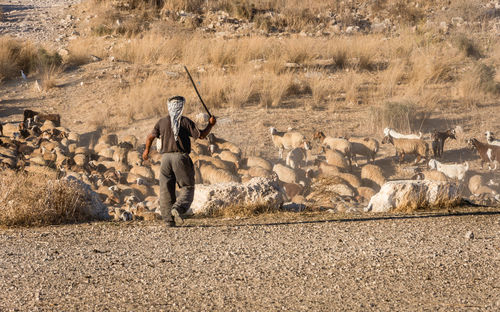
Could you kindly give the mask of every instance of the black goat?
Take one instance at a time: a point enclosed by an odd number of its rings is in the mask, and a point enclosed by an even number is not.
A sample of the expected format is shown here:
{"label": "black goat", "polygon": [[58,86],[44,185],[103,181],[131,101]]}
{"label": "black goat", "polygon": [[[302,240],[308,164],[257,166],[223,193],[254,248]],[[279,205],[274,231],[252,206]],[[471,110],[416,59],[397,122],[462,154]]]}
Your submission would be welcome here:
{"label": "black goat", "polygon": [[450,129],[443,132],[438,132],[440,131],[435,130],[431,133],[432,145],[433,153],[435,158],[441,158],[443,153],[445,140],[448,138],[455,139],[456,139],[455,133],[455,129]]}

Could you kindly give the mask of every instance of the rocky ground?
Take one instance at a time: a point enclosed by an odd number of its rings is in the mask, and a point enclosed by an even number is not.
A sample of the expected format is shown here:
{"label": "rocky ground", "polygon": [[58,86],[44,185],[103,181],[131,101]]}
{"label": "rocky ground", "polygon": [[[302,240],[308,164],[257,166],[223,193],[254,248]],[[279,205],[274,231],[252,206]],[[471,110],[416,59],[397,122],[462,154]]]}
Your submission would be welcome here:
{"label": "rocky ground", "polygon": [[500,213],[498,209],[483,213],[463,212],[453,216],[438,214],[403,216],[371,216],[361,219],[338,219],[332,215],[287,222],[282,217],[225,222],[221,220],[190,220],[186,227],[166,229],[159,223],[99,223],[28,229],[0,230],[0,310],[114,310],[118,311],[205,310],[290,310],[294,311],[315,310],[386,310],[498,311],[500,304]]}

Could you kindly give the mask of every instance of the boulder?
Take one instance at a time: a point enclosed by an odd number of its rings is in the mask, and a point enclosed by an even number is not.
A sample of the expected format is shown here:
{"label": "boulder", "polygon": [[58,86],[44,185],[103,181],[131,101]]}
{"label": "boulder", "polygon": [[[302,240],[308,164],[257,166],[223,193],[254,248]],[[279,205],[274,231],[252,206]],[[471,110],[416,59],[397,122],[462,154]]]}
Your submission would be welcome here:
{"label": "boulder", "polygon": [[422,180],[400,180],[398,181],[391,181],[384,184],[379,192],[372,197],[365,211],[379,212],[402,211],[412,211],[423,208],[430,208],[456,204],[461,200],[461,189],[458,184],[449,182]]}
{"label": "boulder", "polygon": [[196,185],[195,189],[194,200],[187,214],[204,214],[214,210],[222,208],[226,206],[237,204],[245,205],[262,204],[281,207],[283,203],[283,195],[279,187],[277,180],[259,177],[255,177],[246,183],[231,182],[209,185]]}

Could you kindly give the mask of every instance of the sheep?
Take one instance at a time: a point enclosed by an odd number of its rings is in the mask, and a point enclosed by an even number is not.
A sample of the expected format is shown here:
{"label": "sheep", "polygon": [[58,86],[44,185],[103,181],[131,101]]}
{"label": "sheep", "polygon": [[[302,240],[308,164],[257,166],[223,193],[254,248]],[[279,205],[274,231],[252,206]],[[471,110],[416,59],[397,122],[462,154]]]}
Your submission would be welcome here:
{"label": "sheep", "polygon": [[315,164],[319,167],[319,175],[325,177],[329,177],[336,176],[341,173],[342,169],[334,165],[331,165],[325,162],[317,160]]}
{"label": "sheep", "polygon": [[337,167],[343,170],[346,170],[349,166],[348,162],[346,159],[339,151],[335,150],[327,149],[325,153],[326,162],[330,165],[336,166]]}
{"label": "sheep", "polygon": [[385,179],[382,169],[378,166],[372,164],[368,164],[364,166],[363,165],[361,172],[361,177],[363,184],[372,188],[376,188],[374,187],[379,188],[386,182],[386,177]]}
{"label": "sheep", "polygon": [[447,176],[441,172],[436,170],[425,170],[420,172],[413,177],[411,178],[414,180],[419,180],[438,181],[447,182],[448,180]]}
{"label": "sheep", "polygon": [[367,163],[370,161],[375,162],[376,155],[379,149],[379,145],[378,141],[372,138],[349,138],[349,142],[351,143],[351,157],[354,159],[357,166],[356,155],[364,155],[367,159]]}
{"label": "sheep", "polygon": [[[496,146],[483,143],[474,138],[473,138],[466,140],[466,141],[468,145],[469,149],[476,149],[480,157],[481,161],[480,166],[481,164],[481,169],[482,169],[485,162],[488,162],[488,166],[489,170],[492,170],[491,165],[492,160],[490,159],[490,155],[493,156],[493,150],[496,150],[497,148]],[[489,148],[490,149],[492,150],[488,153]]]}
{"label": "sheep", "polygon": [[363,186],[360,187],[358,187],[356,191],[357,191],[359,198],[360,196],[363,201],[369,201],[373,195],[374,196],[377,192],[375,190],[369,187]]}
{"label": "sheep", "polygon": [[402,134],[397,132],[393,129],[389,128],[385,128],[383,132],[384,132],[384,136],[389,136],[389,135],[394,138],[401,139],[422,139],[423,134],[421,133],[423,132],[419,132],[419,135],[413,134]]}
{"label": "sheep", "polygon": [[272,165],[270,162],[263,158],[255,156],[249,156],[246,161],[247,168],[248,167],[260,167],[269,171],[272,171],[273,166]]}
{"label": "sheep", "polygon": [[239,182],[239,179],[235,175],[228,171],[223,169],[218,168],[210,162],[201,159],[196,161],[195,166],[199,172],[202,179],[204,183],[215,184],[220,183],[235,182]]}
{"label": "sheep", "polygon": [[248,170],[248,175],[251,177],[262,177],[271,178],[273,173],[270,171],[261,167],[257,166],[255,167],[250,167]]}
{"label": "sheep", "polygon": [[429,168],[438,170],[439,171],[445,174],[448,178],[462,180],[464,179],[465,175],[469,168],[469,165],[467,161],[463,164],[444,164],[434,159],[431,159],[428,164]]}
{"label": "sheep", "polygon": [[484,185],[483,175],[475,175],[471,177],[470,178],[468,182],[468,187],[471,194],[477,194],[476,192],[478,191],[480,187]]}
{"label": "sheep", "polygon": [[235,164],[231,162],[221,160],[221,159],[209,156],[203,155],[193,155],[192,160],[194,163],[198,160],[203,160],[207,162],[209,162],[216,167],[220,169],[222,169],[232,173],[232,174],[236,174],[237,170]]}
{"label": "sheep", "polygon": [[130,170],[129,172],[132,174],[137,175],[143,178],[144,179],[151,181],[155,179],[155,177],[154,173],[151,168],[144,166],[133,166]]}
{"label": "sheep", "polygon": [[305,136],[298,132],[281,132],[277,131],[274,127],[270,127],[270,131],[272,140],[274,145],[279,149],[279,156],[281,160],[283,157],[283,151],[286,149],[291,149],[300,147],[304,147],[305,151],[310,149],[310,143],[306,140]]}
{"label": "sheep", "polygon": [[356,176],[350,173],[339,173],[338,176],[344,180],[349,183],[349,185],[353,187],[354,188],[358,188],[362,186],[362,183],[360,179]]}
{"label": "sheep", "polygon": [[60,120],[61,118],[59,114],[52,114],[40,113],[32,110],[26,109],[25,109],[23,113],[24,117],[23,122],[25,122],[29,119],[35,120],[36,122],[40,121],[41,122],[48,121],[46,120],[52,121],[58,128],[60,125]]}
{"label": "sheep", "polygon": [[443,152],[444,148],[444,144],[447,138],[456,139],[455,133],[455,129],[449,129],[443,132],[439,132],[435,130],[431,133],[432,145],[432,146],[434,157],[438,158],[442,157]]}
{"label": "sheep", "polygon": [[289,166],[294,169],[302,167],[304,164],[304,160],[307,164],[307,156],[305,151],[301,148],[294,148],[287,154],[286,161],[286,165]]}
{"label": "sheep", "polygon": [[133,149],[137,147],[138,140],[136,136],[132,135],[128,135],[124,137],[123,137],[120,143],[127,143],[131,145]]}
{"label": "sheep", "polygon": [[292,200],[295,196],[300,195],[304,192],[304,188],[305,189],[303,185],[295,183],[283,183],[282,188],[284,191],[288,200]]}
{"label": "sheep", "polygon": [[273,172],[274,172],[278,175],[278,179],[283,182],[288,183],[298,183],[299,179],[294,169],[291,168],[287,166],[280,164],[275,164],[273,167]]}
{"label": "sheep", "polygon": [[218,154],[214,154],[213,157],[217,157],[222,160],[224,161],[233,163],[237,170],[240,166],[240,161],[239,157],[235,154],[228,150],[223,150]]}
{"label": "sheep", "polygon": [[421,157],[428,158],[428,153],[429,149],[428,145],[425,141],[418,139],[401,139],[393,138],[390,134],[384,137],[382,141],[383,144],[387,144],[389,143],[393,145],[396,149],[396,154],[399,155],[399,160],[400,164],[403,161],[406,154],[414,154],[417,156],[415,160],[416,165],[421,159]]}
{"label": "sheep", "polygon": [[221,138],[217,138],[213,133],[210,133],[207,137],[209,143],[214,146],[215,150],[212,152],[216,152],[224,150],[228,150],[235,154],[239,157],[241,157],[241,149],[234,144]]}
{"label": "sheep", "polygon": [[314,133],[313,139],[319,141],[323,147],[330,148],[328,149],[336,150],[340,152],[349,159],[350,159],[351,151],[351,144],[348,140],[344,138],[340,138],[326,137],[324,133],[320,131],[318,131]]}
{"label": "sheep", "polygon": [[191,148],[192,152],[200,155],[205,155],[209,156],[210,155],[209,150],[206,145],[201,144],[196,141],[194,142],[192,142]]}
{"label": "sheep", "polygon": [[500,146],[500,140],[498,140],[495,138],[493,133],[489,131],[486,131],[485,133],[488,144],[498,146]]}
{"label": "sheep", "polygon": [[102,136],[101,136],[98,141],[98,144],[107,144],[111,146],[118,145],[118,138],[116,134],[107,134]]}

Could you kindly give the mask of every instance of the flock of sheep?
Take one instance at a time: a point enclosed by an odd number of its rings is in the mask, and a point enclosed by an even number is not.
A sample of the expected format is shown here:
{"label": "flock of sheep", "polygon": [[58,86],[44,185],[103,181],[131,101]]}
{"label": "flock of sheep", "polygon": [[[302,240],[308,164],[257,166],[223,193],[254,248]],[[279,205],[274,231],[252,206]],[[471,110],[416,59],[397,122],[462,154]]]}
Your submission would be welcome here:
{"label": "flock of sheep", "polygon": [[[148,161],[143,161],[141,157],[143,146],[136,137],[131,135],[121,138],[114,134],[102,135],[94,146],[83,146],[78,134],[60,126],[60,117],[56,114],[41,114],[26,109],[23,122],[0,125],[0,167],[29,171],[36,171],[47,167],[57,171],[60,176],[73,176],[90,185],[110,207],[110,213],[117,218],[127,220],[135,217],[159,218],[155,211],[158,206],[160,162],[161,155],[155,150]],[[278,178],[287,200],[299,203],[314,203],[319,183],[326,184],[342,197],[348,197],[359,203],[366,203],[388,179],[383,168],[375,164],[379,150],[379,142],[374,138],[347,138],[326,136],[322,131],[316,131],[310,141],[300,132],[291,129],[282,132],[270,127],[270,136],[279,156],[276,162],[260,157],[243,155],[241,149],[233,143],[211,134],[204,140],[193,141],[191,157],[195,166],[196,183],[211,184],[230,182],[246,182],[255,177]],[[445,164],[435,159],[443,157],[444,144],[447,139],[456,139],[456,129],[431,133],[432,160],[429,145],[423,138],[421,134],[402,134],[386,127],[381,143],[393,145],[400,164],[407,155],[414,155],[416,165],[424,158],[428,169],[416,172],[412,178],[445,181],[452,179],[464,182],[470,164]],[[491,132],[487,132],[485,144],[473,138],[467,141],[470,147],[476,149],[481,159],[481,165],[486,162],[496,170],[500,149],[500,143]],[[493,180],[487,181],[480,175],[474,175],[467,180],[470,194],[497,196],[497,185]],[[358,160],[361,155],[366,160],[362,166]]]}

